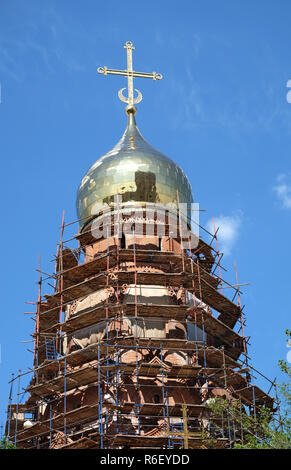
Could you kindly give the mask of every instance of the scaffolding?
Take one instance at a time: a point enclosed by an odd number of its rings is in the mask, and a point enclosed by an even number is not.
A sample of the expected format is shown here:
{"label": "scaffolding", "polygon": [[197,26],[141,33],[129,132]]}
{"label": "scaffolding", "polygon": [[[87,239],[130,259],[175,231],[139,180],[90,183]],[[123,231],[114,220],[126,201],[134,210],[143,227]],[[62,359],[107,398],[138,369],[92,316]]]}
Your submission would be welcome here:
{"label": "scaffolding", "polygon": [[[211,397],[224,396],[230,403],[235,402],[247,413],[254,415],[262,406],[276,412],[275,400],[252,382],[257,372],[250,364],[247,349],[249,338],[244,336],[245,315],[241,306],[241,292],[236,273],[236,283],[232,285],[222,279],[221,254],[211,246],[217,235],[216,229],[209,244],[200,238],[196,250],[182,248],[182,236],[179,230],[175,240],[179,249],[173,249],[173,242],[169,236],[169,221],[165,220],[166,234],[170,240],[164,252],[158,239],[158,224],[155,218],[153,237],[157,239],[156,246],[144,247],[138,240],[134,228],[127,247],[120,247],[119,220],[120,216],[118,208],[117,231],[115,226],[111,227],[101,250],[93,251],[95,241],[90,228],[64,241],[65,228],[72,227],[73,223],[65,225],[63,212],[60,239],[54,259],[55,269],[53,274],[42,273],[39,259],[38,274],[38,298],[36,303],[33,359],[33,369],[12,376],[5,434],[19,448],[108,448],[231,448],[235,442],[242,442],[248,431],[242,428],[227,410],[219,419],[212,415],[207,403]],[[150,286],[152,292],[166,292],[172,303],[145,303],[139,286]],[[76,305],[102,289],[106,294],[100,302],[75,312]],[[42,295],[43,285],[54,281],[53,293]],[[78,248],[69,248],[68,242],[78,241]],[[224,295],[225,288],[234,295],[232,299]],[[21,381],[28,379],[30,383],[21,389]],[[13,384],[17,399],[13,404]],[[219,275],[214,274],[218,266]]]}

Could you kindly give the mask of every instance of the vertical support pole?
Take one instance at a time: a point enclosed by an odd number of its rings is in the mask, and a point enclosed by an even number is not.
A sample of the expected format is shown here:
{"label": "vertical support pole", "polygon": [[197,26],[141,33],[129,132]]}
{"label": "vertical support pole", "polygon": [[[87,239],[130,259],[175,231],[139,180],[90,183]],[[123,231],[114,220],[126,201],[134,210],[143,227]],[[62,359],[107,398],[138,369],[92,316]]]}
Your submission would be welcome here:
{"label": "vertical support pole", "polygon": [[21,370],[19,370],[18,381],[17,399],[16,411],[15,428],[15,435],[14,444],[16,447],[17,439],[17,433],[18,417],[19,405],[20,387],[20,382]]}
{"label": "vertical support pole", "polygon": [[108,302],[109,298],[108,294],[109,284],[109,230],[107,225],[107,243],[106,262],[106,302],[106,310],[105,308],[106,314],[106,323],[107,325],[109,309],[108,306]]}
{"label": "vertical support pole", "polygon": [[[119,373],[120,375],[119,368],[119,350],[117,345],[116,347],[115,355],[116,373],[116,405],[118,405],[118,396],[119,378]],[[118,435],[119,431],[119,413],[117,409],[116,418],[116,432]]]}
{"label": "vertical support pole", "polygon": [[219,276],[221,288],[220,287],[221,293],[222,295],[223,293],[223,289],[221,283],[222,276],[221,273],[220,258],[218,242],[216,233],[216,229],[214,219],[213,217],[212,219],[214,231],[214,236],[216,241],[216,245],[218,256],[218,260]]}
{"label": "vertical support pole", "polygon": [[282,430],[283,432],[283,423],[281,413],[281,409],[280,402],[278,394],[278,388],[276,383],[275,382],[276,378],[275,377],[274,382],[275,394],[276,398],[275,402],[278,410],[278,417],[280,425],[281,432]]}
{"label": "vertical support pole", "polygon": [[202,296],[201,282],[200,273],[200,268],[199,259],[197,256],[197,271],[198,275],[199,291],[200,301],[203,301]]}
{"label": "vertical support pole", "polygon": [[14,374],[12,373],[11,383],[9,395],[9,399],[8,414],[8,420],[7,433],[7,437],[9,440],[11,422],[12,416],[12,406],[13,388],[14,378]]}
{"label": "vertical support pole", "polygon": [[103,448],[103,425],[102,418],[103,420],[102,411],[102,406],[103,408],[102,399],[102,392],[101,383],[100,364],[100,339],[98,342],[98,399],[99,403],[98,410],[99,432],[100,436],[100,446],[102,450]]}
{"label": "vertical support pole", "polygon": [[[109,239],[110,241],[109,232],[109,228],[107,224],[106,236],[107,238],[106,262],[106,305],[105,309],[106,315],[106,321],[105,319],[106,325],[106,364],[108,367],[109,363],[109,348],[108,344],[109,334],[108,330],[109,322],[109,292],[108,294],[109,286],[109,270],[110,266],[109,249]],[[109,388],[109,371],[107,366],[106,375],[106,381],[105,392],[108,392]],[[106,434],[107,433],[108,427],[108,411],[106,407],[105,429]],[[102,419],[103,421],[103,413],[101,408]],[[103,432],[102,434],[102,445],[103,443]],[[110,235],[111,237],[111,232]]]}
{"label": "vertical support pole", "polygon": [[226,410],[227,416],[227,423],[228,431],[229,445],[231,442],[231,431],[230,416],[229,410],[228,409]]}
{"label": "vertical support pole", "polygon": [[98,383],[98,419],[99,433],[101,436],[100,418],[100,381],[100,339],[98,339],[98,347],[97,351],[98,365],[98,373],[97,377]]}
{"label": "vertical support pole", "polygon": [[180,208],[179,196],[179,192],[177,189],[177,194],[178,212],[179,228],[180,236],[180,240],[181,252],[182,264],[183,272],[185,272],[185,268],[184,253],[183,244],[182,229],[181,225]]}
{"label": "vertical support pole", "polygon": [[246,363],[247,365],[248,363],[247,352],[245,336],[244,331],[244,326],[243,315],[241,307],[241,301],[240,297],[239,288],[238,278],[237,271],[236,262],[234,261],[235,272],[236,278],[236,283],[238,291],[238,304],[240,308],[240,318],[242,333],[243,341],[243,345]]}
{"label": "vertical support pole", "polygon": [[[193,275],[192,280],[193,298],[194,313],[195,323],[195,337],[196,343],[197,341],[197,324],[196,305],[196,294],[195,289],[194,272],[192,254],[191,245],[190,241],[190,237],[188,237],[188,240],[190,255],[191,269],[192,277]],[[197,364],[198,362],[198,354],[197,356]],[[196,344],[196,351],[197,349],[197,343]]]}
{"label": "vertical support pole", "polygon": [[233,416],[233,441],[236,442],[236,427],[235,416]]}
{"label": "vertical support pole", "polygon": [[[40,254],[39,255],[39,270],[38,291],[38,297],[37,302],[36,319],[35,330],[34,351],[34,365],[37,369],[38,368],[39,356],[38,358],[39,348],[39,321],[41,306],[41,291],[42,279],[40,271],[41,271]],[[38,373],[37,371],[37,375],[38,377]]]}
{"label": "vertical support pole", "polygon": [[133,229],[133,245],[134,263],[134,273],[135,291],[135,315],[136,319],[138,315],[137,304],[137,273],[136,256],[136,250],[135,233],[135,229]]}
{"label": "vertical support pole", "polygon": [[190,237],[188,237],[188,242],[190,254],[191,267],[192,279],[193,296],[194,308],[195,310],[196,298],[195,288],[194,273],[193,262],[192,255],[190,239]]}
{"label": "vertical support pole", "polygon": [[67,389],[67,358],[65,354],[64,367],[64,432],[65,437],[64,439],[66,445],[67,441],[67,435],[66,437],[67,432],[66,421],[67,421],[66,417],[67,407],[67,401],[66,397]]}
{"label": "vertical support pole", "polygon": [[232,435],[232,440],[234,443],[235,439],[235,429],[234,425],[235,421],[234,422],[235,415],[233,411],[233,404],[234,402],[232,392],[231,394],[230,404],[232,408],[231,411],[232,409],[232,411],[230,415],[230,418],[232,422],[232,431],[231,429]]}
{"label": "vertical support pole", "polygon": [[52,438],[52,406],[50,402],[50,428],[49,443],[49,447],[51,450]]}
{"label": "vertical support pole", "polygon": [[[120,246],[120,238],[121,240],[120,233],[120,217],[119,198],[119,194],[117,194],[117,216],[118,232],[118,236],[116,245],[117,255],[117,270],[119,273],[120,269],[120,254],[119,250]],[[117,304],[119,304],[119,279],[117,282]]]}
{"label": "vertical support pole", "polygon": [[221,420],[222,426],[222,437],[225,438],[224,422],[224,412],[222,408]]}
{"label": "vertical support pole", "polygon": [[189,438],[188,427],[188,423],[187,410],[188,412],[187,406],[186,404],[182,404],[182,408],[183,424],[183,431],[184,443],[184,447],[185,449],[189,449]]}
{"label": "vertical support pole", "polygon": [[[57,332],[56,334],[56,350],[57,352],[59,348],[59,352],[61,355],[61,345],[62,347],[61,340],[62,333],[63,309],[63,243],[64,223],[65,211],[63,210],[60,240],[59,249],[58,264],[59,272],[60,272],[58,280],[58,291],[61,293],[60,298],[60,302],[59,323],[60,327],[59,328],[59,336]],[[59,345],[58,344],[58,337],[60,338]]]}
{"label": "vertical support pole", "polygon": [[166,386],[166,402],[167,418],[167,424],[168,440],[168,448],[170,448],[170,437],[169,433],[170,429],[170,425],[169,408],[168,391],[168,386]]}
{"label": "vertical support pole", "polygon": [[[252,386],[252,392],[253,404],[254,416],[255,421],[256,419],[256,406],[255,393],[254,386]],[[256,440],[258,440],[257,430],[255,433],[256,437]]]}
{"label": "vertical support pole", "polygon": [[[116,203],[117,209],[117,241],[115,242],[116,246],[116,255],[117,269],[117,273],[119,273],[120,269],[120,251],[119,253],[120,245],[120,220],[119,199],[119,194],[117,194],[117,205]],[[117,281],[115,294],[116,298],[116,302],[118,306],[119,304],[119,278],[117,275]],[[115,331],[116,321],[118,317],[120,320],[120,313],[116,313],[118,314],[114,316],[114,329]],[[114,234],[116,234],[115,224],[114,226]],[[118,335],[118,328],[117,330],[117,337]],[[115,216],[114,218],[114,223],[115,221]],[[116,236],[115,239],[116,241]],[[117,323],[118,325],[118,320]]]}
{"label": "vertical support pole", "polygon": [[161,343],[160,345],[160,349],[161,363],[161,367],[162,385],[162,395],[163,409],[164,427],[165,429],[166,427],[166,419],[165,404],[165,400],[164,383],[164,378],[163,361],[163,348]]}
{"label": "vertical support pole", "polygon": [[[205,314],[206,313],[202,312],[202,336],[203,340],[202,344],[203,352],[203,362],[205,369],[207,366],[207,357],[206,353],[207,347],[206,339],[205,326],[204,316]],[[208,377],[207,379],[207,384],[208,382]]]}
{"label": "vertical support pole", "polygon": [[140,398],[139,387],[138,364],[138,323],[137,316],[138,318],[137,297],[137,276],[136,253],[136,247],[135,232],[135,228],[133,228],[133,244],[134,266],[134,271],[135,305],[135,328],[136,332],[135,337],[136,362],[136,388],[137,408],[138,430],[138,434],[140,434],[140,418],[139,414],[140,410]]}
{"label": "vertical support pole", "polygon": [[138,349],[137,340],[136,342],[136,347],[135,345],[136,353],[136,402],[137,410],[138,428],[138,434],[140,434],[140,396],[139,383],[138,364]]}
{"label": "vertical support pole", "polygon": [[[106,337],[107,341],[105,346],[106,348],[106,363],[107,367],[106,374],[106,382],[105,393],[109,391],[109,368],[108,370],[109,362],[109,353],[108,334],[108,320],[106,320]],[[106,419],[105,428],[106,434],[108,431],[108,410],[106,407]]]}
{"label": "vertical support pole", "polygon": [[[243,446],[244,443],[244,437],[243,428],[242,419],[240,420],[241,434],[241,442]],[[240,397],[240,419],[243,415],[242,406],[242,402]]]}
{"label": "vertical support pole", "polygon": [[224,346],[222,346],[223,363],[224,376],[225,388],[227,388],[227,379],[226,368],[225,353]]}
{"label": "vertical support pole", "polygon": [[[227,388],[227,379],[226,366],[225,355],[224,346],[222,348],[223,362],[224,380],[224,384],[226,390]],[[230,421],[229,411],[227,409],[227,417],[228,425],[229,431],[228,429],[229,435],[229,440],[231,441]],[[230,403],[232,404],[232,394],[231,397]],[[224,431],[223,432],[224,434]]]}

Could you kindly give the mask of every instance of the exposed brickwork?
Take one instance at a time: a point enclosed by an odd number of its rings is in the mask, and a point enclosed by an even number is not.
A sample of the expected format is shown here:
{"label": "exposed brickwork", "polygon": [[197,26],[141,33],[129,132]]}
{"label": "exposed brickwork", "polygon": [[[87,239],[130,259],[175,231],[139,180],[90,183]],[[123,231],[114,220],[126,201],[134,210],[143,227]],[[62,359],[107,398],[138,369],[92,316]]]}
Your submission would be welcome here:
{"label": "exposed brickwork", "polygon": [[[96,239],[80,237],[80,244],[89,239],[90,243],[83,247],[86,266],[79,265],[78,269],[83,269],[86,278],[75,278],[73,272],[63,292],[64,311],[66,316],[62,329],[64,359],[48,360],[44,347],[44,336],[40,337],[42,352],[39,356],[41,367],[31,382],[31,395],[29,403],[34,407],[36,419],[47,429],[51,429],[52,448],[59,448],[73,444],[93,433],[96,440],[96,447],[100,446],[100,433],[108,438],[107,447],[135,447],[129,436],[162,439],[160,445],[168,446],[168,429],[180,430],[183,423],[182,405],[187,404],[189,414],[188,429],[190,433],[208,432],[210,413],[203,405],[211,398],[221,395],[231,400],[233,392],[239,394],[242,389],[248,390],[247,381],[232,373],[231,366],[238,367],[234,359],[227,357],[229,369],[226,373],[224,347],[233,347],[228,338],[232,331],[220,322],[209,323],[214,312],[184,282],[185,277],[183,252],[179,240],[168,237],[128,235],[122,240],[112,236],[108,239]],[[41,335],[47,324],[51,329],[57,320],[58,311],[46,324],[41,316],[40,331]],[[66,287],[72,287],[78,286],[78,295],[68,301]],[[49,442],[47,431],[42,431],[37,445],[48,446]],[[68,249],[69,258],[66,269],[75,268],[76,259]],[[103,276],[105,281],[92,289],[89,284],[99,276]],[[126,273],[146,273],[142,278],[146,284],[138,284],[135,276]],[[158,283],[152,284],[146,280],[148,273],[158,277]],[[169,274],[179,278],[179,284],[165,280]],[[57,308],[48,298],[46,308],[50,312]],[[32,444],[28,429],[21,434],[28,434],[23,446]],[[192,282],[200,283],[199,265]],[[119,272],[126,272],[125,281],[119,284]],[[229,375],[234,377],[233,385],[225,383]],[[128,440],[119,445],[116,440],[121,439],[126,435]],[[137,252],[141,255],[137,261],[133,254]],[[199,328],[195,317],[200,313]],[[204,315],[207,319],[207,329],[204,328]],[[119,256],[123,249],[125,254],[121,261]],[[66,328],[70,321],[75,327]],[[70,436],[63,433],[65,427]],[[142,440],[136,446],[142,446]]]}

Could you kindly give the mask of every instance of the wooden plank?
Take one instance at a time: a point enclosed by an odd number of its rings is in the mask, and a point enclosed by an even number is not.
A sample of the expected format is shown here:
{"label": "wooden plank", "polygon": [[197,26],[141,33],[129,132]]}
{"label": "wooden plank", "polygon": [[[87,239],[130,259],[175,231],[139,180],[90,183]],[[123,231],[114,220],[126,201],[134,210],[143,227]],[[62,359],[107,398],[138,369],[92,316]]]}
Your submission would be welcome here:
{"label": "wooden plank", "polygon": [[[154,317],[168,319],[176,319],[185,320],[185,316],[188,310],[188,305],[164,305],[137,303],[137,311],[138,317],[145,317],[143,318]],[[62,325],[62,331],[71,332],[94,324],[106,318],[106,307],[102,305],[103,306],[97,306],[73,315]],[[127,303],[125,304],[116,304],[108,306],[108,318],[112,318],[118,315],[135,315],[135,303]]]}
{"label": "wooden plank", "polygon": [[200,309],[189,308],[188,314],[192,316],[195,323],[202,329],[203,329],[212,336],[219,339],[222,345],[225,345],[227,354],[236,360],[239,357],[243,350],[243,338],[237,333],[218,319]]}

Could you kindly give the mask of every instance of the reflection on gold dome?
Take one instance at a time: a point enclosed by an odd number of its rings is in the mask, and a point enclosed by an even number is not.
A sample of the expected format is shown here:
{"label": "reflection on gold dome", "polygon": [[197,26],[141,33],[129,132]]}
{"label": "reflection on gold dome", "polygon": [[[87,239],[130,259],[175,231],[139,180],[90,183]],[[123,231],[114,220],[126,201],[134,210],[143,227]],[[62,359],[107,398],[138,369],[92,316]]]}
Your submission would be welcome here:
{"label": "reflection on gold dome", "polygon": [[129,113],[127,127],[121,139],[115,147],[95,162],[88,171],[82,180],[77,193],[77,211],[81,226],[85,225],[96,212],[95,209],[96,205],[107,205],[113,208],[114,202],[114,197],[118,194],[122,195],[122,204],[131,203],[154,203],[164,205],[177,204],[177,190],[180,203],[185,202],[189,203],[193,202],[191,187],[185,174],[173,161],[146,142],[137,128],[133,113]]}

